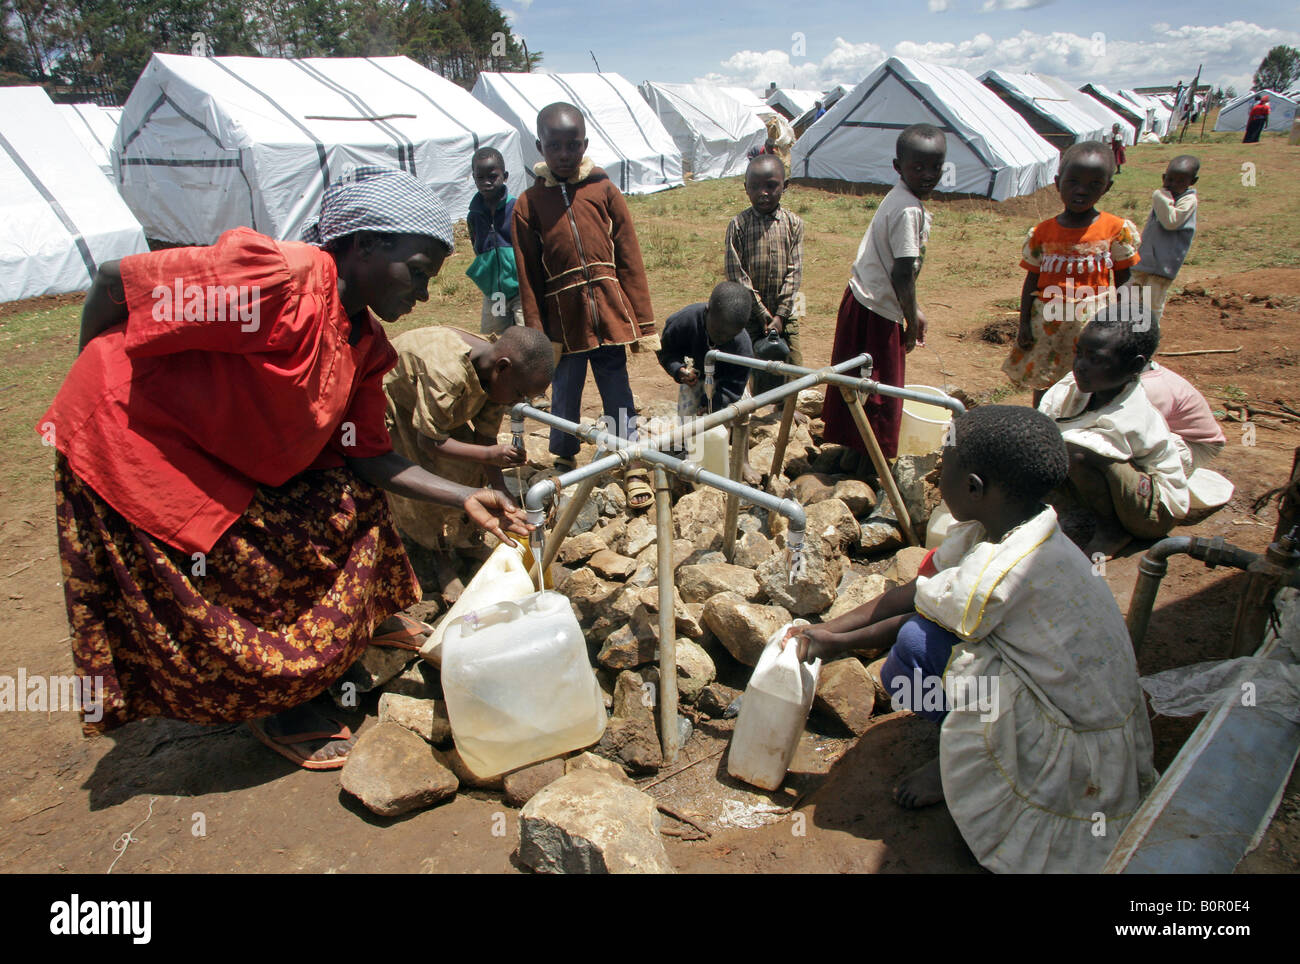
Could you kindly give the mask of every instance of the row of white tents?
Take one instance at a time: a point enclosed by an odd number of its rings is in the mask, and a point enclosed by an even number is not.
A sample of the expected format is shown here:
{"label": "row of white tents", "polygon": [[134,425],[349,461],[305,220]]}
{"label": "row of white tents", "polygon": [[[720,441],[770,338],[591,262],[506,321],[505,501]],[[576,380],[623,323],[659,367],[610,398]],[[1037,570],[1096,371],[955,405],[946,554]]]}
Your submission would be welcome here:
{"label": "row of white tents", "polygon": [[589,153],[626,194],[654,193],[696,178],[736,176],[773,129],[793,135],[786,113],[808,128],[792,152],[792,173],[801,178],[891,184],[897,131],[917,121],[936,124],[949,135],[948,164],[939,190],[1004,199],[1036,191],[1052,182],[1060,149],[1076,140],[1108,138],[1112,123],[1119,123],[1126,143],[1170,120],[1166,102],[1091,85],[1082,92],[1053,77],[990,71],[978,80],[965,71],[894,57],[855,86],[826,91],[771,90],[766,100],[743,88],[645,82],[638,89],[616,74],[482,74],[470,93],[403,57],[294,59],[154,55],[122,108],[52,104],[40,88],[0,88],[0,206],[0,301],[84,289],[97,262],[144,249],[144,237],[180,244],[209,244],[228,228],[244,224],[275,237],[295,238],[318,209],[324,187],[350,167],[374,163],[401,167],[437,189],[455,213],[466,210],[474,189],[468,175],[471,153],[488,145],[503,153],[513,194],[527,187],[538,155],[534,121],[541,106],[560,100],[577,104],[588,120]]}

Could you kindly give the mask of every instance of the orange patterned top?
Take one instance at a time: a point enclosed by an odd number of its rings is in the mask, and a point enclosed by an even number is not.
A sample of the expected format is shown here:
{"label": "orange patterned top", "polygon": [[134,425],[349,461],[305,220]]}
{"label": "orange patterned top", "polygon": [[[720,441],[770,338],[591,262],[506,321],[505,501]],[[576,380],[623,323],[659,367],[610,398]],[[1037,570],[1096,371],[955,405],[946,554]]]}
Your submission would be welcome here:
{"label": "orange patterned top", "polygon": [[[1038,274],[1038,295],[1043,298],[1046,290],[1054,286],[1069,300],[1077,300],[1112,286],[1112,272],[1128,268],[1139,262],[1140,233],[1133,222],[1105,212],[1100,212],[1092,224],[1084,228],[1066,229],[1054,218],[1041,222],[1028,233],[1022,251],[1021,268]],[[1074,294],[1081,286],[1091,289]]]}

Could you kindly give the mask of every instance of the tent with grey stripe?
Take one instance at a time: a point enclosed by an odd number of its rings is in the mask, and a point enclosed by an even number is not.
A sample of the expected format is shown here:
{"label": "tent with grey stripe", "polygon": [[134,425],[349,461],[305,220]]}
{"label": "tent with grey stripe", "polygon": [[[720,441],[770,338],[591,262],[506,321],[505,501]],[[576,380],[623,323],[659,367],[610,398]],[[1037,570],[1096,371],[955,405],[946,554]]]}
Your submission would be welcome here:
{"label": "tent with grey stripe", "polygon": [[964,70],[902,58],[890,58],[840,99],[798,139],[792,151],[791,172],[795,178],[891,186],[899,180],[893,165],[897,136],[907,126],[918,123],[934,124],[945,132],[947,143],[946,167],[938,189],[940,193],[969,194],[999,200],[1032,193],[1052,183],[1060,154],[1029,127],[1025,120]]}
{"label": "tent with grey stripe", "polygon": [[0,303],[44,295],[73,293],[88,290],[98,264],[148,250],[140,226],[43,89],[36,87],[0,87]]}
{"label": "tent with grey stripe", "polygon": [[479,147],[493,147],[502,152],[514,194],[528,185],[517,132],[461,88],[405,57],[311,58],[201,57],[154,54],[128,98],[111,153],[119,190],[152,238],[179,244],[208,244],[228,229],[242,225],[279,239],[298,239],[305,224],[317,215],[325,186],[347,170],[370,165],[403,169],[440,194],[454,216],[463,216],[475,191],[471,178],[471,157]]}

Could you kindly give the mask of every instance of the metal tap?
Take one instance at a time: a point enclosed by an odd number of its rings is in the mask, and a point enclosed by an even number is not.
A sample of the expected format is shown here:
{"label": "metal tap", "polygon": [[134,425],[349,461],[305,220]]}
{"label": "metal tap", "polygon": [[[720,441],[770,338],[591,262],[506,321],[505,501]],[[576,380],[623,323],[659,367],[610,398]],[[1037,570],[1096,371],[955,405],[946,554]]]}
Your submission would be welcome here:
{"label": "metal tap", "polygon": [[706,356],[704,386],[704,391],[712,409],[714,395],[714,385],[716,365],[712,358]]}
{"label": "metal tap", "polygon": [[788,585],[793,585],[796,578],[802,578],[806,573],[806,561],[803,548],[805,534],[803,529],[789,528],[786,533],[788,580]]}

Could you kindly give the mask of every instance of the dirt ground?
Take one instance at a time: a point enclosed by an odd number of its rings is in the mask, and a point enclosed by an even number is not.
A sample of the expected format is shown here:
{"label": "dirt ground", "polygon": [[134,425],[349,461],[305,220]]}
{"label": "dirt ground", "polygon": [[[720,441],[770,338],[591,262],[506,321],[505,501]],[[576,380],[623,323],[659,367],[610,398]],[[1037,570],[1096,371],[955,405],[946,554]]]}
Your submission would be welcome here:
{"label": "dirt ground", "polygon": [[[307,773],[265,750],[243,726],[201,727],[165,720],[140,721],[108,737],[85,739],[71,713],[5,713],[0,721],[0,867],[15,872],[514,872],[517,814],[491,792],[464,791],[447,804],[395,820],[378,819],[339,789],[337,774]],[[670,857],[686,872],[979,871],[944,807],[905,813],[888,796],[895,779],[936,752],[935,728],[905,713],[884,717],[855,743],[831,732],[806,734],[785,791],[759,794],[724,776],[729,722],[700,721],[677,766],[641,783],[650,793],[709,832],[666,817]],[[1162,352],[1239,348],[1240,352],[1161,358],[1196,384],[1217,408],[1247,397],[1260,409],[1300,408],[1295,311],[1300,304],[1300,268],[1190,277],[1166,310]],[[0,673],[64,675],[73,673],[48,484],[12,488],[0,503]],[[1005,284],[937,294],[928,305],[930,343],[909,358],[909,382],[960,386],[975,397],[991,397],[1005,383],[998,368],[1008,348],[985,340],[985,329],[1004,312]],[[1242,577],[1174,558],[1139,663],[1144,674],[1224,655]],[[1238,488],[1229,506],[1179,533],[1219,537],[1256,552],[1267,546],[1276,516],[1272,506],[1252,514],[1251,503],[1287,478],[1300,435],[1300,423],[1261,417],[1252,436],[1239,423],[1224,422],[1229,446],[1216,465]],[[1300,869],[1300,799],[1294,782],[1252,868],[1288,872]],[[641,401],[671,397],[671,387],[650,356],[633,357],[633,385]],[[1166,767],[1196,721],[1155,719],[1156,765]],[[1134,546],[1104,573],[1122,609],[1126,610],[1141,550]],[[834,318],[821,316],[807,322],[804,341],[811,362],[827,362]],[[53,464],[48,449],[27,449],[12,458],[46,480]],[[374,698],[361,706],[373,726]],[[368,719],[358,711],[346,720],[355,727]]]}

